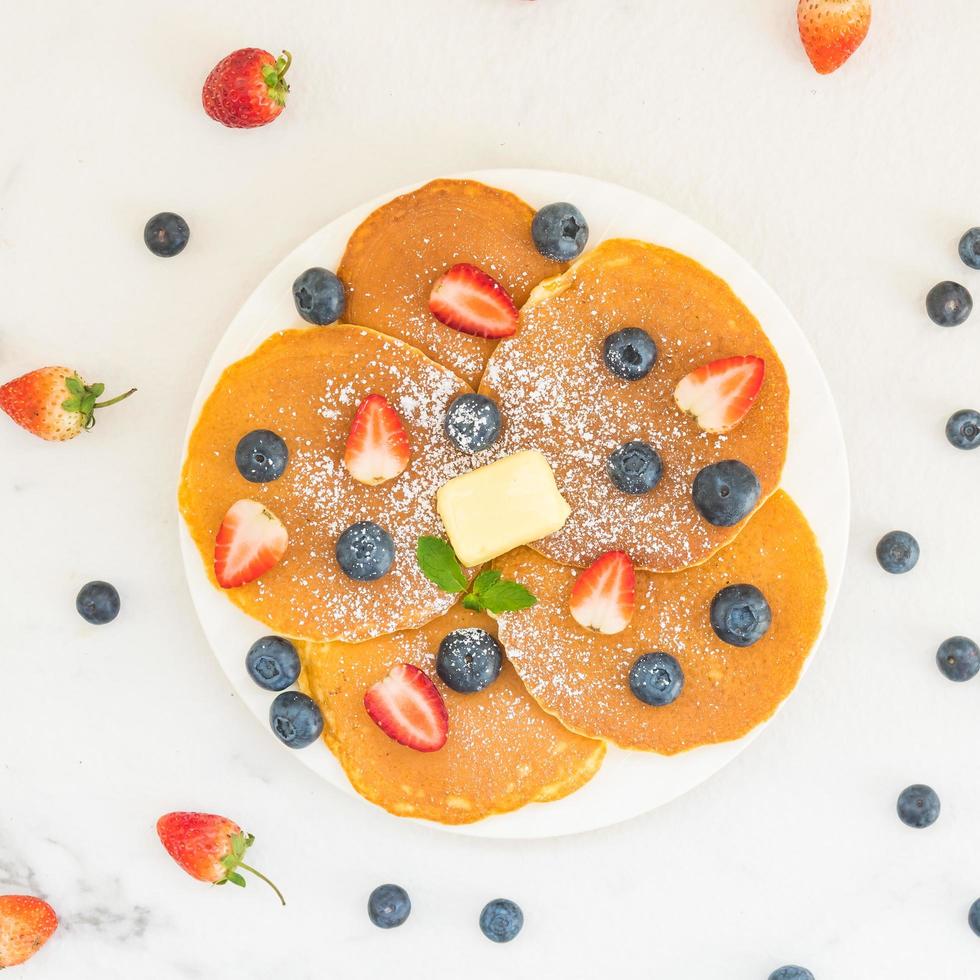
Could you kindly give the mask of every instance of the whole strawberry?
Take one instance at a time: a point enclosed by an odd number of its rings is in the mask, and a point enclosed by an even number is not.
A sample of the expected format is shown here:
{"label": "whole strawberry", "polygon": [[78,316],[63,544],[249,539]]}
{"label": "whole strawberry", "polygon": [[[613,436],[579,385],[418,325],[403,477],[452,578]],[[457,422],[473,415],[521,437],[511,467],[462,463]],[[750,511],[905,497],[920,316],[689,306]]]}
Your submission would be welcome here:
{"label": "whole strawberry", "polygon": [[799,0],[797,10],[799,32],[806,53],[816,71],[821,74],[830,74],[846,62],[867,36],[871,20],[871,0]]}
{"label": "whole strawberry", "polygon": [[105,386],[100,383],[89,385],[73,370],[65,367],[54,366],[39,369],[17,378],[0,387],[0,408],[16,422],[33,434],[47,440],[62,441],[71,439],[95,425],[95,410],[117,403],[135,392],[134,388],[117,397],[100,402],[98,398],[103,394]]}
{"label": "whole strawberry", "polygon": [[244,888],[247,882],[238,869],[250,872],[269,884],[284,906],[285,901],[280,891],[267,877],[243,861],[246,852],[254,842],[254,836],[243,832],[239,825],[227,818],[218,815],[190,812],[171,812],[158,819],[157,832],[163,846],[180,867],[197,880],[219,885],[230,882]]}
{"label": "whole strawberry", "polygon": [[0,895],[0,969],[24,963],[44,945],[57,928],[58,922],[57,916],[49,904],[38,898],[27,895]]}
{"label": "whole strawberry", "polygon": [[255,48],[243,48],[232,53],[220,61],[207,76],[203,88],[202,99],[205,110],[210,117],[226,126],[234,128],[252,128],[269,124],[283,111],[289,89],[284,77],[291,63],[291,54],[286,50],[278,60],[269,52]]}

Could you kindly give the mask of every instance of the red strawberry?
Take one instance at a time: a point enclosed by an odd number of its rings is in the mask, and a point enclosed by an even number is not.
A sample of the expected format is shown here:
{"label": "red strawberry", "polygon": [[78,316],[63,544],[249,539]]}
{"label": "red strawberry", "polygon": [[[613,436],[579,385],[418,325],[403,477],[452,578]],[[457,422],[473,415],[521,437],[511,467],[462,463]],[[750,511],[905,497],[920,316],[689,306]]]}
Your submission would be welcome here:
{"label": "red strawberry", "polygon": [[87,385],[75,371],[64,367],[53,366],[39,369],[17,378],[0,387],[0,408],[16,422],[33,434],[47,440],[62,441],[72,439],[84,429],[91,429],[95,423],[95,410],[114,404],[134,393],[136,389],[132,389],[117,397],[101,402],[96,401],[104,391],[104,384]]}
{"label": "red strawberry", "polygon": [[757,398],[765,378],[765,360],[750,355],[723,358],[701,366],[684,377],[675,388],[674,399],[681,410],[695,417],[701,429],[710,433],[722,433],[730,431],[746,416]]}
{"label": "red strawberry", "polygon": [[572,617],[583,627],[605,634],[614,634],[623,630],[631,622],[635,606],[635,574],[632,562],[628,555],[620,551],[612,551],[604,554],[578,575],[571,590],[569,606]]}
{"label": "red strawberry", "polygon": [[799,0],[797,11],[799,33],[806,53],[817,73],[828,74],[842,66],[860,45],[868,34],[871,20],[871,0]]}
{"label": "red strawberry", "polygon": [[443,698],[429,677],[417,667],[402,663],[394,666],[385,679],[375,684],[364,695],[364,705],[370,717],[386,735],[401,744],[421,752],[435,751],[443,747],[448,737],[448,713]]}
{"label": "red strawberry", "polygon": [[47,941],[59,925],[57,916],[49,904],[38,898],[27,895],[0,895],[0,969],[21,964],[33,956]]}
{"label": "red strawberry", "polygon": [[255,48],[243,48],[230,54],[219,62],[208,75],[203,87],[202,99],[205,110],[210,117],[230,128],[252,128],[264,125],[274,120],[284,108],[289,87],[283,79],[291,63],[291,54],[286,50],[278,60],[269,52]]}
{"label": "red strawberry", "polygon": [[487,338],[502,338],[514,334],[518,324],[518,313],[512,299],[499,283],[480,269],[470,264],[462,263],[453,266],[435,282],[430,293],[429,306],[431,314],[443,324],[464,333]]}
{"label": "red strawberry", "polygon": [[215,540],[214,569],[216,578],[221,588],[233,588],[253,581],[277,564],[285,552],[288,542],[288,534],[280,520],[259,502],[243,498],[233,504],[224,517]]}
{"label": "red strawberry", "polygon": [[399,476],[407,467],[410,457],[409,439],[402,422],[396,411],[381,394],[370,394],[359,406],[353,418],[344,453],[344,464],[354,479],[368,485],[377,485]]}
{"label": "red strawberry", "polygon": [[279,889],[264,875],[243,861],[245,853],[255,840],[253,835],[244,833],[239,825],[227,818],[212,814],[188,812],[172,812],[162,816],[157,823],[157,832],[163,846],[180,867],[197,880],[220,885],[230,882],[243,888],[247,882],[237,869],[250,872],[271,886],[284,906],[285,901]]}

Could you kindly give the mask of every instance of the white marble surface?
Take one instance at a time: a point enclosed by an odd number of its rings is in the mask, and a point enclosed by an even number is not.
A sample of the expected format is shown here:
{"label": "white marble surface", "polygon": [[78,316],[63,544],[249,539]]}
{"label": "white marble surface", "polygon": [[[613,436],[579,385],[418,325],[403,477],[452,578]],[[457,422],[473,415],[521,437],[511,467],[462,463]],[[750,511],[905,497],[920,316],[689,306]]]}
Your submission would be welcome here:
{"label": "white marble surface", "polygon": [[[140,395],[104,416],[93,434],[56,447],[0,425],[3,584],[0,588],[0,891],[25,889],[47,896],[63,917],[57,938],[18,975],[42,978],[399,977],[668,977],[672,980],[762,980],[783,961],[806,963],[820,980],[961,978],[980,972],[980,943],[965,926],[966,908],[980,893],[974,838],[980,807],[975,765],[980,681],[954,687],[936,672],[932,652],[947,634],[979,633],[976,498],[979,457],[950,450],[941,431],[951,410],[980,402],[980,321],[942,332],[922,314],[924,291],[943,277],[980,285],[954,254],[959,232],[980,220],[980,130],[971,111],[980,10],[973,0],[879,0],[870,41],[838,76],[818,78],[797,49],[791,0],[653,2],[584,0],[301,0],[143,3],[49,1],[4,9],[6,96],[0,122],[0,372],[5,377],[62,361],[115,389],[136,383]],[[231,694],[197,627],[181,573],[173,503],[179,448],[188,406],[209,352],[249,290],[290,247],[352,204],[415,178],[487,166],[540,166],[588,173],[653,193],[718,232],[762,272],[802,321],[835,390],[851,454],[854,497],[852,555],[834,624],[793,705],[726,771],[676,804],[607,832],[531,844],[460,839],[394,820],[330,789],[275,746]],[[241,893],[198,886],[172,866],[152,834],[156,816],[176,807],[223,811],[258,835],[254,858],[287,892],[285,911],[256,884]],[[292,101],[283,118],[261,132],[226,132],[198,107],[199,84],[213,61],[242,43],[293,50]],[[367,891],[385,879],[404,883],[416,903],[409,925],[389,934],[373,929],[362,910]],[[499,894],[519,900],[528,918],[521,940],[505,948],[486,943],[474,924],[483,901]],[[158,261],[140,243],[145,217],[167,208],[187,216],[193,241],[178,260]],[[894,796],[912,781],[932,782],[944,800],[940,823],[923,833],[906,830],[894,816]],[[917,533],[924,557],[911,576],[888,578],[873,563],[873,541],[894,525]],[[77,586],[97,576],[118,584],[124,612],[109,628],[88,628],[72,608]]]}

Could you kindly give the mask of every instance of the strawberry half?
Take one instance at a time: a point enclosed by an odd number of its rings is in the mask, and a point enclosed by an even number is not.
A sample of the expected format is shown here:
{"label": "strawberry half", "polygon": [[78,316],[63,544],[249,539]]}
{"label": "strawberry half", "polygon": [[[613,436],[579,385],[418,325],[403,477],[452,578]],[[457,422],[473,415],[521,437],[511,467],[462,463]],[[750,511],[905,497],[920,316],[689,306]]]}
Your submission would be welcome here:
{"label": "strawberry half", "polygon": [[845,63],[864,40],[869,31],[871,19],[871,0],[799,0],[797,11],[799,32],[804,49],[815,70],[821,74],[830,74]]}
{"label": "strawberry half", "polygon": [[722,433],[730,431],[746,416],[757,398],[765,377],[765,360],[749,355],[719,359],[697,368],[682,379],[675,388],[674,398],[678,407],[695,418],[702,430],[711,433]]}
{"label": "strawberry half", "polygon": [[389,402],[381,394],[370,394],[359,406],[353,418],[344,453],[344,464],[354,479],[366,485],[377,485],[395,478],[405,471],[410,459],[410,449],[408,436],[401,419]]}
{"label": "strawberry half", "polygon": [[614,634],[623,630],[631,622],[635,607],[635,574],[632,562],[628,555],[620,551],[612,551],[604,554],[578,575],[571,591],[569,606],[572,617],[583,627],[604,634]]}
{"label": "strawberry half", "polygon": [[28,895],[2,895],[0,899],[0,970],[21,964],[32,957],[47,941],[57,928],[58,918],[51,906],[39,898]]}
{"label": "strawberry half", "polygon": [[215,539],[214,570],[217,581],[222,588],[233,588],[253,581],[277,564],[285,552],[288,542],[288,533],[280,520],[259,502],[247,498],[234,503],[225,515]]}
{"label": "strawberry half", "polygon": [[420,752],[431,752],[442,748],[448,737],[448,714],[444,700],[430,678],[417,667],[402,663],[394,666],[385,679],[369,688],[364,697],[364,704],[368,714],[383,732],[398,743]]}
{"label": "strawberry half", "polygon": [[492,339],[514,335],[518,324],[518,311],[511,297],[497,281],[477,267],[465,262],[453,266],[435,282],[430,293],[429,306],[431,314],[444,325],[468,334]]}

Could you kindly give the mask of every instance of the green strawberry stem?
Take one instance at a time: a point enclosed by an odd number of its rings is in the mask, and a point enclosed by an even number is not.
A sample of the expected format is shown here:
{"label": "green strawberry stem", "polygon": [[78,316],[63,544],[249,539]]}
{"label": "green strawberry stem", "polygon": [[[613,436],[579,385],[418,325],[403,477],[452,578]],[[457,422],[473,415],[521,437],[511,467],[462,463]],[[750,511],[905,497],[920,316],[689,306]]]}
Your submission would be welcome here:
{"label": "green strawberry stem", "polygon": [[253,867],[241,861],[237,866],[243,870],[250,872],[260,879],[267,883],[273,890],[279,899],[284,907],[286,904],[284,897],[276,885],[270,879]]}
{"label": "green strawberry stem", "polygon": [[131,389],[120,395],[108,400],[94,403],[93,408],[102,408],[110,406],[124,400],[137,391],[136,387]]}

